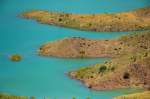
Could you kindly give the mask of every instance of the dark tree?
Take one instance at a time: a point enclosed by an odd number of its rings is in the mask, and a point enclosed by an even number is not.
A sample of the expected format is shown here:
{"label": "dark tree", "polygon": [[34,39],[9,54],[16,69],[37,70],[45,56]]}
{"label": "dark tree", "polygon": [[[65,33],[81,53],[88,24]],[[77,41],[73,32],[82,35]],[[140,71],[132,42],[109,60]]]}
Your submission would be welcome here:
{"label": "dark tree", "polygon": [[130,74],[127,72],[125,72],[123,76],[124,79],[130,79]]}
{"label": "dark tree", "polygon": [[102,66],[99,68],[99,72],[104,72],[108,69],[107,68],[104,64],[104,66]]}

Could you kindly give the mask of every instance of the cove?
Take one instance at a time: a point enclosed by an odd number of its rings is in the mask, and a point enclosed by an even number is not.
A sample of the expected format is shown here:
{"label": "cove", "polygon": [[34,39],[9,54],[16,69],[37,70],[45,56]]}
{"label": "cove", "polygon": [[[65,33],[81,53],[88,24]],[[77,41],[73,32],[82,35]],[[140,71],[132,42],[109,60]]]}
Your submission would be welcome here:
{"label": "cove", "polygon": [[[61,39],[66,37],[70,37],[77,36],[91,38],[107,38],[111,39],[120,37],[120,36],[128,34],[123,32],[117,33],[98,33],[85,31],[81,31],[51,26],[40,24],[34,21],[25,20],[16,16],[25,11],[35,9],[45,9],[51,11],[55,11],[75,13],[103,13],[108,12],[113,13],[126,11],[144,7],[150,5],[149,0],[126,0],[125,4],[122,0],[108,0],[110,1],[102,0],[99,1],[95,0],[86,0],[88,1],[80,0],[73,1],[67,0],[28,0],[24,1],[14,0],[1,0],[0,3],[0,46],[1,44],[0,51],[0,92],[6,92],[11,93],[16,95],[35,96],[40,99],[45,96],[48,96],[52,98],[63,99],[70,99],[75,96],[79,99],[84,99],[87,97],[94,99],[110,99],[116,96],[135,91],[134,89],[127,89],[107,91],[93,91],[86,88],[79,82],[71,79],[66,76],[65,73],[72,70],[85,66],[92,64],[97,64],[95,63],[103,62],[109,59],[102,59],[104,58],[96,59],[64,59],[52,57],[42,57],[38,56],[36,52],[40,45],[49,41]],[[23,61],[16,63],[8,60],[8,56],[14,53],[20,53],[23,57]]]}

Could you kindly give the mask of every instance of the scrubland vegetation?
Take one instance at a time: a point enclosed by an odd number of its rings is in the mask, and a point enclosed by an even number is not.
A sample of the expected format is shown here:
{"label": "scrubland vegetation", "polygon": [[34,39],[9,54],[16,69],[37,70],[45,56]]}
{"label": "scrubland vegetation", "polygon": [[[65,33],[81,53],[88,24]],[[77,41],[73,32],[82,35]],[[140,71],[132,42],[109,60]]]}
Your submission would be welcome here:
{"label": "scrubland vegetation", "polygon": [[114,58],[110,61],[106,61],[105,63],[101,64],[96,64],[91,66],[85,67],[83,67],[77,70],[70,72],[69,74],[71,77],[82,81],[87,87],[98,90],[110,89],[119,88],[137,87],[144,88],[149,88],[150,86],[150,60],[149,62],[150,58],[150,33],[148,32],[144,33],[138,33],[127,36],[121,37],[123,38],[118,39],[118,43],[119,41],[121,45],[120,46],[123,50],[121,51],[117,50],[120,54],[115,58]]}
{"label": "scrubland vegetation", "polygon": [[23,13],[21,16],[28,19],[32,19],[36,20],[41,23],[45,24],[54,25],[65,27],[78,29],[83,30],[97,31],[101,32],[103,31],[112,32],[117,31],[115,32],[122,31],[133,31],[146,30],[150,30],[150,14],[149,16],[150,11],[150,7],[145,7],[147,8],[140,9],[133,11],[120,13],[110,14],[78,14],[64,13],[60,13],[52,12],[41,10],[35,10]]}

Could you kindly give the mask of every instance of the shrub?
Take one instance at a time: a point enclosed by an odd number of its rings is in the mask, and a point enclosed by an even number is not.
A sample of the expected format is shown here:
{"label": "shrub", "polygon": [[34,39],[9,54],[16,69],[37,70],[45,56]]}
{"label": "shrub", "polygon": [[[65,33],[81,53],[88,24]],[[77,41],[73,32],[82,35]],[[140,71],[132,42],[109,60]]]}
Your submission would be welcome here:
{"label": "shrub", "polygon": [[58,20],[59,22],[62,21],[62,18],[59,18]]}
{"label": "shrub", "polygon": [[104,65],[99,68],[99,72],[105,72],[107,69],[108,68]]}
{"label": "shrub", "polygon": [[82,55],[86,54],[85,53],[85,51],[80,51],[79,53]]}
{"label": "shrub", "polygon": [[111,71],[114,71],[115,69],[115,67],[111,67]]}
{"label": "shrub", "polygon": [[127,72],[126,71],[123,75],[123,78],[126,79],[130,79],[130,74]]}
{"label": "shrub", "polygon": [[92,23],[88,23],[88,26],[92,26]]}

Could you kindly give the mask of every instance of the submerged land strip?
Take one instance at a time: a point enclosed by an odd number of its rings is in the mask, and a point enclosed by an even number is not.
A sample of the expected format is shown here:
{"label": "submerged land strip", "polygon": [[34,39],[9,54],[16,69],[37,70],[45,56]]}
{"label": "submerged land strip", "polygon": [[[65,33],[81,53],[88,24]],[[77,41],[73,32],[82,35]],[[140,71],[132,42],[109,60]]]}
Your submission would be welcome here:
{"label": "submerged land strip", "polygon": [[51,12],[43,10],[35,10],[23,13],[21,16],[28,19],[33,19],[39,22],[40,23],[52,25],[56,25],[58,26],[71,28],[83,30],[87,30],[101,32],[103,31],[108,32],[128,31],[133,31],[146,30],[150,30],[150,7],[145,7],[147,8],[138,9],[133,11],[118,13],[112,13],[94,14],[81,14],[63,13]]}

